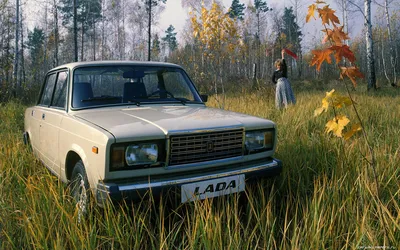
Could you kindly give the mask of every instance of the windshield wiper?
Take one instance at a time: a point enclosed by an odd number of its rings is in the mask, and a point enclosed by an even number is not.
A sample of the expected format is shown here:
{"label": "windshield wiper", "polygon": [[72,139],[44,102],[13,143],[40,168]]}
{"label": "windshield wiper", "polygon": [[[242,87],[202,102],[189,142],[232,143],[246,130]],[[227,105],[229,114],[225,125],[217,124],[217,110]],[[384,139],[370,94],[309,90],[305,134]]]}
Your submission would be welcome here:
{"label": "windshield wiper", "polygon": [[190,100],[188,100],[185,98],[175,97],[170,98],[178,101],[184,105],[186,105],[186,103]]}
{"label": "windshield wiper", "polygon": [[120,98],[115,96],[111,96],[103,95],[104,96],[99,96],[93,97],[86,99],[80,100],[83,102],[88,102],[100,100],[119,100]]}
{"label": "windshield wiper", "polygon": [[140,101],[139,101],[135,99],[131,99],[127,101],[129,104],[133,104],[137,106],[140,106]]}

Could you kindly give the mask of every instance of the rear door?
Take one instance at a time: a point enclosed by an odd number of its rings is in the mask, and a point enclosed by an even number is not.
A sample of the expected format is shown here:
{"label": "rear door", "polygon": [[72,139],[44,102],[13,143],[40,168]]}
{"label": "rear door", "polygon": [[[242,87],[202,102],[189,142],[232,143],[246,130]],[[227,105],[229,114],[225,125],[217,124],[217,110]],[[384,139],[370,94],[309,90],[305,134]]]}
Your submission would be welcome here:
{"label": "rear door", "polygon": [[66,113],[67,82],[68,76],[67,71],[60,71],[48,75],[46,79],[46,85],[41,98],[39,111],[40,121],[39,131],[40,143],[39,147],[42,156],[42,160],[49,169],[57,175],[60,175],[60,161],[58,156],[59,152],[59,130],[61,122]]}

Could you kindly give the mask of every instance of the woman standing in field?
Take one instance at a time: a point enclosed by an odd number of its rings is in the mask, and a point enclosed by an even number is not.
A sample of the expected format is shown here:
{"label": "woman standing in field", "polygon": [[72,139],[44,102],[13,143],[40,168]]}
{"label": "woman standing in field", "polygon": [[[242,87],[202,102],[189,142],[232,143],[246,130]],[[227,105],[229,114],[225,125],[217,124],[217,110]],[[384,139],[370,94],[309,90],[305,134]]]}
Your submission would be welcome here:
{"label": "woman standing in field", "polygon": [[276,70],[273,74],[272,76],[272,80],[276,86],[276,96],[275,103],[277,108],[280,109],[283,107],[288,108],[286,107],[290,104],[295,104],[296,100],[289,81],[287,77],[287,66],[284,57],[285,51],[284,48],[281,52],[282,56],[282,59],[278,59],[275,63]]}

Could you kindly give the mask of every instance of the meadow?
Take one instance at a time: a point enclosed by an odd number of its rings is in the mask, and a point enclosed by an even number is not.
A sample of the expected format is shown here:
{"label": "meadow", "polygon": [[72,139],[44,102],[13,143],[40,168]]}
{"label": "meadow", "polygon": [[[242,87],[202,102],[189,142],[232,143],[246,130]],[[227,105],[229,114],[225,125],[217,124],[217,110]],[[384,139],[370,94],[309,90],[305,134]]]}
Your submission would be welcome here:
{"label": "meadow", "polygon": [[[275,110],[273,87],[266,87],[258,91],[242,90],[235,94],[228,94],[224,102],[224,109],[255,115],[273,120],[278,125],[278,145],[275,157],[283,161],[283,172],[275,178],[265,179],[250,187],[243,194],[185,204],[171,204],[164,199],[156,202],[150,198],[138,204],[101,209],[91,204],[90,213],[82,221],[78,222],[77,210],[72,203],[65,186],[39,163],[22,142],[23,112],[27,106],[15,101],[0,105],[0,249],[372,249],[400,249],[400,89],[388,87],[368,92],[361,87],[352,93],[364,125],[368,140],[375,153],[379,193],[379,199],[371,168],[367,163],[371,156],[361,132],[347,141],[325,134],[325,123],[334,116],[331,112],[316,118],[313,114],[327,91],[334,88],[344,92],[334,83],[315,88],[313,83],[302,82],[293,84],[298,103],[285,110]],[[345,108],[342,113],[347,114],[352,122],[357,118],[351,108]],[[221,104],[212,96],[207,106],[217,106]]]}

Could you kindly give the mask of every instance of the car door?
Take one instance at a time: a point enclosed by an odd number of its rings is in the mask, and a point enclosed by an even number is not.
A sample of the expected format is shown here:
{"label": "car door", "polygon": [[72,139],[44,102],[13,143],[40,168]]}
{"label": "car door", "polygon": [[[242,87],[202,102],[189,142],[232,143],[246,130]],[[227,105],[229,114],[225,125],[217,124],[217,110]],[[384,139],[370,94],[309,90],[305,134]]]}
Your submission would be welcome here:
{"label": "car door", "polygon": [[58,156],[59,152],[59,134],[61,121],[66,113],[67,80],[68,76],[67,71],[61,71],[48,75],[45,92],[43,94],[43,102],[44,104],[39,111],[41,119],[39,128],[40,146],[40,150],[43,156],[43,161],[48,168],[57,175],[60,175],[60,161]]}

